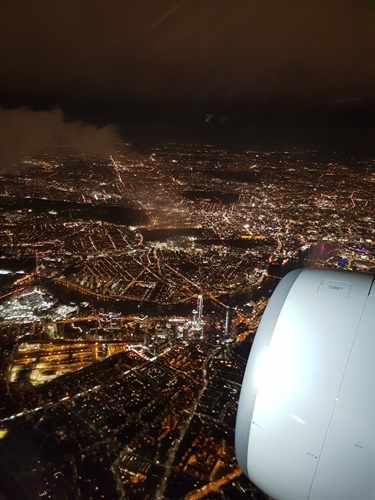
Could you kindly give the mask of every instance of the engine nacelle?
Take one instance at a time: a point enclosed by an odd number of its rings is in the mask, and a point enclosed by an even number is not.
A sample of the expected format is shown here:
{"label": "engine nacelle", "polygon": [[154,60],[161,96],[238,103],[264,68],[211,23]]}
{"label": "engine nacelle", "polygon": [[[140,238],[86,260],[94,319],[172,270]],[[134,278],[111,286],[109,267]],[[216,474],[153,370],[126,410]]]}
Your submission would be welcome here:
{"label": "engine nacelle", "polygon": [[273,499],[284,500],[375,499],[375,285],[373,275],[325,270],[302,269],[291,272],[279,283],[265,310],[252,346],[244,377],[238,406],[235,441],[237,459],[245,475]]}

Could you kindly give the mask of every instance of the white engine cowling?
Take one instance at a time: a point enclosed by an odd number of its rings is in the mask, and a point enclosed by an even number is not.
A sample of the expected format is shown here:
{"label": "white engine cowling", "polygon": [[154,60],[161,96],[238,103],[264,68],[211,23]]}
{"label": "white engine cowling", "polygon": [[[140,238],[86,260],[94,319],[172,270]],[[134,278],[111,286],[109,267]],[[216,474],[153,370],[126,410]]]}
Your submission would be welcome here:
{"label": "white engine cowling", "polygon": [[263,314],[250,354],[242,386],[237,415],[235,442],[237,459],[245,475],[272,498],[279,500],[375,499],[375,285],[373,275],[325,270],[302,269],[290,272],[276,288]]}

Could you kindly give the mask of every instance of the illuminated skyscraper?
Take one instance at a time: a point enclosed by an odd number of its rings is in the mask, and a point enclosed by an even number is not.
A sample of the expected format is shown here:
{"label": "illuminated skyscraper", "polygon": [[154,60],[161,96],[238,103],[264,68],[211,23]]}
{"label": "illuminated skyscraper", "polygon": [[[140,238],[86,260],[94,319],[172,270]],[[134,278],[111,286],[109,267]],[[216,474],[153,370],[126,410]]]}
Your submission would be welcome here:
{"label": "illuminated skyscraper", "polygon": [[228,337],[230,336],[231,325],[232,319],[232,310],[229,306],[226,308],[226,312],[225,329],[225,336]]}
{"label": "illuminated skyscraper", "polygon": [[192,324],[196,324],[197,320],[197,316],[198,312],[196,310],[192,310],[191,316],[191,320]]}
{"label": "illuminated skyscraper", "polygon": [[197,298],[197,307],[198,317],[198,321],[200,321],[202,320],[203,312],[203,297],[200,293]]}

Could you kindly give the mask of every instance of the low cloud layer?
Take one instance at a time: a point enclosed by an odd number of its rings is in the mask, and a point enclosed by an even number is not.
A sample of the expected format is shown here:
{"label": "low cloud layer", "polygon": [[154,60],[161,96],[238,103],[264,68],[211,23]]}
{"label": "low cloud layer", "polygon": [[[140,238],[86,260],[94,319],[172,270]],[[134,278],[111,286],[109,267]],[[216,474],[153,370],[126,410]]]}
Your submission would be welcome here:
{"label": "low cloud layer", "polygon": [[0,134],[1,138],[0,149],[0,172],[6,172],[10,173],[15,170],[15,163],[44,150],[48,147],[57,144],[66,145],[79,152],[101,156],[106,156],[112,153],[116,142],[120,139],[114,127],[108,125],[100,128],[77,121],[66,122],[61,109],[55,109],[51,111],[36,111],[23,107],[11,110],[0,108]]}

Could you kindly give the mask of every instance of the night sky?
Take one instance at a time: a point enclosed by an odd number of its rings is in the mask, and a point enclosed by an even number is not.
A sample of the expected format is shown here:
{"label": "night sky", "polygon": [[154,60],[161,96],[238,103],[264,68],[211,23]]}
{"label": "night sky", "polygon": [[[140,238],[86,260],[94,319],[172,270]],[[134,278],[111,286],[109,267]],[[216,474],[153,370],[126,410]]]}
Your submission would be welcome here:
{"label": "night sky", "polygon": [[9,161],[15,150],[28,150],[34,145],[60,135],[69,142],[82,136],[82,149],[91,143],[93,152],[105,151],[118,133],[130,136],[150,132],[154,128],[175,129],[176,123],[190,128],[204,126],[227,130],[234,126],[268,127],[274,124],[298,127],[328,125],[370,128],[375,119],[375,0],[178,0],[109,0],[105,1],[83,0],[48,1],[42,0],[2,0],[0,4],[0,54],[1,66],[0,89],[0,132],[4,139],[2,161]]}

